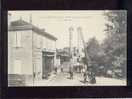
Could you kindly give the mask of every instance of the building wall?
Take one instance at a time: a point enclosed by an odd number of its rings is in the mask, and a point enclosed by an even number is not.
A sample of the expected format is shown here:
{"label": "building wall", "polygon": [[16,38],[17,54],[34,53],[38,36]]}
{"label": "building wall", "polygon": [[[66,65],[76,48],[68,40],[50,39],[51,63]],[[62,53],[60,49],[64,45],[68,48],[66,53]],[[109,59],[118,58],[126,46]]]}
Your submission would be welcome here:
{"label": "building wall", "polygon": [[[24,75],[30,75],[25,79],[28,80],[29,76],[32,79],[30,76],[33,76],[33,71],[37,76],[37,78],[42,78],[42,51],[46,49],[46,51],[54,52],[56,56],[55,47],[55,41],[49,39],[31,30],[26,30],[20,31],[21,30],[17,31],[9,31],[8,34],[8,74],[13,74]],[[16,33],[21,33],[21,46],[17,47],[16,48],[15,41],[16,37]],[[20,64],[21,64],[20,68],[18,68]],[[14,69],[17,67],[18,70]],[[56,60],[56,57],[53,59]],[[17,65],[14,64],[18,63],[17,64]],[[27,76],[23,76],[25,77]]]}
{"label": "building wall", "polygon": [[42,77],[42,51],[46,50],[47,51],[55,52],[55,41],[51,40],[48,38],[33,31],[33,61],[34,71],[36,75],[36,79],[37,78],[41,79]]}
{"label": "building wall", "polygon": [[39,35],[33,31],[33,65],[34,69],[33,70],[35,74],[39,74],[37,76],[41,77],[42,75],[42,46],[41,35]]}
{"label": "building wall", "polygon": [[[32,69],[33,71],[32,64],[32,31],[30,30],[27,30],[23,31],[8,31],[8,74],[14,74],[27,75],[31,75],[33,74]],[[15,42],[16,33],[21,33],[21,45],[20,47],[16,47]],[[21,67],[20,72],[18,72],[14,71],[16,67],[15,66],[16,62],[15,64],[16,59],[18,62],[18,60],[22,62],[20,62],[21,66],[19,67]]]}

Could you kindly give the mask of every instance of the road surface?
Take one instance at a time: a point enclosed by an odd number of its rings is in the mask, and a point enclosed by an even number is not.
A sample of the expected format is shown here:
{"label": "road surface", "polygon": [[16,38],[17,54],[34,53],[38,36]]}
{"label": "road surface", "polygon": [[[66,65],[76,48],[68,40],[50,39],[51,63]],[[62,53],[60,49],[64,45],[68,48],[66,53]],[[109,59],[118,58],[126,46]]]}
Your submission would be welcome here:
{"label": "road surface", "polygon": [[82,74],[74,73],[74,77],[73,79],[69,79],[69,74],[67,73],[57,73],[59,74],[54,75],[56,74],[52,74],[50,78],[47,80],[37,80],[34,82],[34,86],[124,86],[126,85],[126,81],[125,80],[121,80],[112,78],[98,77],[96,77],[96,82],[98,83],[94,84],[91,84],[87,82],[88,83],[84,83],[83,81],[83,77]]}

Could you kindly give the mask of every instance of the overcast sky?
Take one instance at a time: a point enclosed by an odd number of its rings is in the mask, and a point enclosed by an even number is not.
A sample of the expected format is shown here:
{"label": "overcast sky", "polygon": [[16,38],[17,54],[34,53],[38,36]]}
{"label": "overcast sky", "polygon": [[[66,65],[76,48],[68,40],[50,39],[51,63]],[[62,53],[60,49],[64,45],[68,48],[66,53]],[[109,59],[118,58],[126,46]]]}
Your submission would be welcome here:
{"label": "overcast sky", "polygon": [[96,39],[100,42],[104,39],[105,35],[104,29],[106,28],[104,24],[106,23],[106,20],[103,15],[104,11],[71,11],[65,10],[67,11],[9,11],[10,14],[11,12],[11,21],[17,20],[21,18],[20,17],[24,20],[28,22],[30,21],[30,16],[32,16],[32,24],[33,24],[41,28],[44,28],[46,32],[47,32],[53,35],[58,38],[56,46],[58,47],[56,48],[62,48],[68,46],[69,46],[69,27],[71,27],[72,26],[74,30],[73,33],[73,40],[72,42],[73,46],[77,46],[77,27],[82,27],[83,35],[86,42],[87,40],[88,42],[89,38],[96,37]]}

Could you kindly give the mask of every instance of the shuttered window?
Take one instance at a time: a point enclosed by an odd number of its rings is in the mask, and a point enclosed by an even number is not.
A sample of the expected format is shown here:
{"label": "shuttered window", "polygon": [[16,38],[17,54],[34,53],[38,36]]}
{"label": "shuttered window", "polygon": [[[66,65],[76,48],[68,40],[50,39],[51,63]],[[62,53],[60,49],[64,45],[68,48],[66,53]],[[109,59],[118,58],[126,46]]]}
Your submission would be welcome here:
{"label": "shuttered window", "polygon": [[21,38],[22,40],[22,36],[21,32],[16,32],[14,37],[14,41],[15,47],[22,47],[22,43]]}
{"label": "shuttered window", "polygon": [[21,68],[22,70],[21,65],[21,60],[15,60],[14,63],[14,74],[21,74]]}

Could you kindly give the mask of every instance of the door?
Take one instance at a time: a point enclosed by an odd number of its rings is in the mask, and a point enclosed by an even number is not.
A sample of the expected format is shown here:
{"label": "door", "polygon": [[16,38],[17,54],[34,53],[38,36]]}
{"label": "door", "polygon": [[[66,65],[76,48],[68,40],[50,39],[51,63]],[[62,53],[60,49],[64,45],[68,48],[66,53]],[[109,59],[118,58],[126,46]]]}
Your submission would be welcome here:
{"label": "door", "polygon": [[45,64],[47,64],[46,61],[46,57],[43,53],[42,60],[42,77],[43,79],[47,79],[48,77],[47,65]]}
{"label": "door", "polygon": [[54,60],[53,56],[49,56],[45,53],[43,53],[42,60],[42,71],[43,69],[42,73],[43,71],[42,75],[43,73],[42,78],[46,78],[47,79],[50,74],[51,73],[53,69],[52,70],[53,66],[53,60]]}

